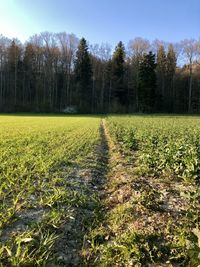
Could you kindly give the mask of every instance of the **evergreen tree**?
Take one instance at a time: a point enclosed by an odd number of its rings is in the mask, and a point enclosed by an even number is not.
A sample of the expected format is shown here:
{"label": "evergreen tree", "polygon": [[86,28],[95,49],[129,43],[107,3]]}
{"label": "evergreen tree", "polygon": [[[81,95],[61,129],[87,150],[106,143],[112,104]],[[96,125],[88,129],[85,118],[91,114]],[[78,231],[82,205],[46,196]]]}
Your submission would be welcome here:
{"label": "evergreen tree", "polygon": [[[25,78],[23,89],[23,105],[25,105],[24,100],[25,96],[28,101],[29,102],[33,102],[32,99],[34,99],[36,91],[36,64],[35,53],[33,45],[31,43],[27,43],[25,49],[23,61],[24,71],[24,80]],[[24,86],[26,86],[26,90],[25,90]],[[27,102],[26,105],[28,104]],[[24,92],[26,91],[26,93]]]}
{"label": "evergreen tree", "polygon": [[174,102],[175,104],[175,98],[174,83],[174,79],[176,68],[176,61],[177,61],[175,52],[172,44],[170,44],[168,48],[167,59],[167,66],[166,68],[167,72],[168,90],[169,94],[168,95],[169,100],[168,109],[167,111],[170,112],[174,112],[175,107]]}
{"label": "evergreen tree", "polygon": [[80,41],[76,55],[75,64],[75,70],[74,68],[75,77],[78,93],[78,99],[80,110],[80,111],[87,112],[91,112],[92,110],[92,70],[91,61],[86,40],[83,37]]}
{"label": "evergreen tree", "polygon": [[158,96],[157,100],[158,100],[156,105],[158,109],[164,111],[166,106],[167,99],[166,84],[166,78],[167,60],[165,51],[163,45],[160,45],[158,49],[157,56],[157,65],[156,69],[157,75],[157,94]]}
{"label": "evergreen tree", "polygon": [[127,90],[125,87],[124,81],[125,67],[125,49],[123,43],[120,41],[116,47],[113,55],[112,62],[112,77],[113,83],[112,81],[113,92],[113,96],[115,101],[123,106],[126,105],[127,97]]}
{"label": "evergreen tree", "polygon": [[156,75],[155,71],[156,65],[155,60],[155,56],[152,52],[148,52],[150,53],[144,55],[142,60],[140,64],[139,77],[139,107],[140,111],[145,112],[149,112],[154,111],[156,99],[156,92],[155,94],[156,86]]}
{"label": "evergreen tree", "polygon": [[105,92],[105,106],[107,107],[106,112],[110,112],[111,110],[111,106],[112,94],[113,96],[112,91],[112,61],[113,60],[109,59],[106,64],[105,73],[105,86],[107,89]]}
{"label": "evergreen tree", "polygon": [[9,94],[12,99],[13,97],[13,104],[16,105],[17,103],[17,91],[18,73],[18,69],[20,58],[20,49],[19,47],[14,40],[11,43],[10,47],[8,49],[8,62],[10,81],[10,92]]}

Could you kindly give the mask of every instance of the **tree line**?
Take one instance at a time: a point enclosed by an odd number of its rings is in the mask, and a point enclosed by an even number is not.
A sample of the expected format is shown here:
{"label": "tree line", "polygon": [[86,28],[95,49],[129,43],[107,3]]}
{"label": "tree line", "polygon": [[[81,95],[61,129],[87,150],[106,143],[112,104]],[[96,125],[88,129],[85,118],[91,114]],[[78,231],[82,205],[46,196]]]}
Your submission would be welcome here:
{"label": "tree line", "polygon": [[110,44],[91,45],[83,38],[79,40],[74,34],[45,32],[31,37],[23,44],[17,39],[11,40],[0,34],[0,112],[42,112],[115,113],[149,112],[176,113],[200,113],[200,40],[186,39],[175,44],[167,43],[157,40],[151,43],[146,39],[138,37],[130,41],[126,46],[120,41],[112,52]]}

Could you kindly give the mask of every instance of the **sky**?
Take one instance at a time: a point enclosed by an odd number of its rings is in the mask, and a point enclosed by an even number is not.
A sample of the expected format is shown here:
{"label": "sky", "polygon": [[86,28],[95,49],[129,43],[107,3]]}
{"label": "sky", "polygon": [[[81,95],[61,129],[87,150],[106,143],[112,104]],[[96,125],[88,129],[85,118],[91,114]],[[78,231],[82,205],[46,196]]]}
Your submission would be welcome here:
{"label": "sky", "polygon": [[142,37],[151,40],[158,39],[169,42],[177,42],[186,38],[191,38],[200,39],[200,0],[106,0],[0,0],[0,33],[7,37],[12,38],[16,37],[23,42],[28,39],[31,35],[45,31],[74,33],[79,38],[84,37],[91,43],[99,43],[106,42],[114,46],[121,40],[126,44],[130,40],[136,37]]}

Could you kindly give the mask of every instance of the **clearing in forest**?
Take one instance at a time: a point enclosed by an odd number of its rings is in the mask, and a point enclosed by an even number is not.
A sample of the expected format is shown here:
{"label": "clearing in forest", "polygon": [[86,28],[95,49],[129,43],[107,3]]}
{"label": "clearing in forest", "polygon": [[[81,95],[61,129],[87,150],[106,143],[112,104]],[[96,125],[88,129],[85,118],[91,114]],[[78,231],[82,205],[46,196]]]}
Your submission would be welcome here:
{"label": "clearing in forest", "polygon": [[108,116],[104,118],[93,116],[8,116],[1,115],[0,121],[0,266],[193,266],[198,266],[200,251],[199,211],[200,193],[199,187],[200,179],[200,117],[178,116]]}

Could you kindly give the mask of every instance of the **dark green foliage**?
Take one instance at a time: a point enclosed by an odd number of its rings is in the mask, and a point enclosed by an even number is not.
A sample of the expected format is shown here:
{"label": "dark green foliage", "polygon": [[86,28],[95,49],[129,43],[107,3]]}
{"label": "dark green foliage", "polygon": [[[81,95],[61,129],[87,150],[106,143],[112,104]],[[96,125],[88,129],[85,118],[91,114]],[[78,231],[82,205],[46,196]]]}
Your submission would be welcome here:
{"label": "dark green foliage", "polygon": [[161,111],[165,110],[167,97],[165,96],[167,95],[166,88],[166,79],[167,61],[166,55],[163,44],[162,46],[161,44],[158,49],[157,56],[157,65],[156,69],[157,79],[157,99],[156,108],[160,111]]}
{"label": "dark green foliage", "polygon": [[155,100],[156,96],[155,92],[156,86],[156,75],[155,70],[156,66],[155,59],[155,55],[151,52],[148,53],[150,54],[145,54],[140,64],[139,79],[139,103],[140,111],[145,112],[149,112],[154,111],[155,105]]}
{"label": "dark green foliage", "polygon": [[76,55],[75,66],[75,71],[74,69],[76,83],[78,91],[78,98],[80,105],[79,105],[82,112],[91,112],[91,104],[92,98],[91,100],[92,92],[92,69],[89,52],[88,51],[88,47],[85,39],[83,37],[80,41]]}
{"label": "dark green foliage", "polygon": [[113,67],[113,78],[116,78],[119,84],[122,84],[123,82],[124,71],[125,55],[125,49],[123,43],[120,41],[116,47],[114,52],[112,61]]}
{"label": "dark green foliage", "polygon": [[113,55],[112,62],[112,76],[114,92],[113,94],[114,98],[117,102],[123,106],[127,104],[127,90],[124,82],[125,68],[125,49],[123,43],[120,41],[116,47]]}
{"label": "dark green foliage", "polygon": [[172,44],[170,44],[168,49],[167,58],[167,64],[166,68],[167,74],[167,85],[168,95],[167,100],[168,98],[168,104],[167,108],[168,112],[174,112],[175,110],[175,96],[174,83],[174,79],[176,70],[176,66],[177,60],[175,52]]}

